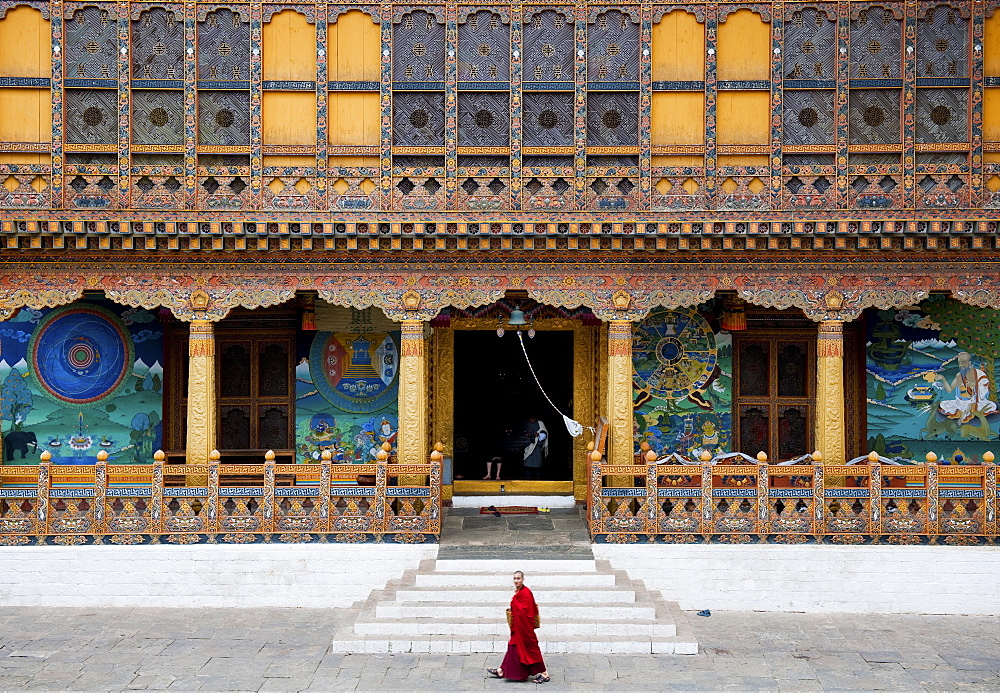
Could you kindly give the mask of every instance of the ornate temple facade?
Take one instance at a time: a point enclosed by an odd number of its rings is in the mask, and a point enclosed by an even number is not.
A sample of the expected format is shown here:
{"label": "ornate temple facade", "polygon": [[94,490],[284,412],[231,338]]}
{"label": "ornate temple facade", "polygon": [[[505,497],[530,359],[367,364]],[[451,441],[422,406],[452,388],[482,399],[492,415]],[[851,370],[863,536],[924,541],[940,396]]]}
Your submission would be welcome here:
{"label": "ornate temple facade", "polygon": [[[963,501],[966,535],[996,537],[994,451],[1000,431],[1000,267],[997,262],[1000,197],[1000,15],[997,0],[564,3],[552,2],[416,4],[0,0],[0,428],[3,438],[2,490],[30,508],[0,499],[0,534],[70,532],[80,516],[122,536],[150,529],[116,529],[75,500],[58,532],[37,499],[106,473],[97,497],[110,500],[112,486],[159,488],[154,507],[198,515],[166,490],[188,480],[223,511],[220,474],[247,489],[270,489],[261,520],[230,531],[279,531],[276,506],[303,517],[314,511],[275,488],[318,488],[327,532],[335,511],[366,518],[375,500],[358,510],[369,469],[401,535],[434,529],[418,519],[456,493],[524,490],[573,494],[612,519],[640,506],[602,501],[601,486],[649,490],[652,505],[665,481],[653,469],[634,485],[620,467],[676,454],[691,467],[675,477],[712,495],[713,474],[696,466],[734,452],[762,461],[837,465],[840,488],[871,488],[878,473],[844,473],[850,460],[875,452],[872,464],[949,463],[981,470]],[[541,480],[525,481],[517,442],[528,416],[546,419],[552,446]],[[920,516],[942,531],[936,468],[899,477],[902,490],[923,488]],[[394,531],[382,517],[339,527],[357,534]],[[166,525],[158,510],[150,521],[163,532],[208,531],[197,523]],[[592,430],[574,439],[563,431],[562,414]],[[716,483],[738,486],[748,470],[736,466]],[[254,517],[251,492],[229,514]],[[386,500],[391,484],[420,491]],[[808,531],[819,534],[820,493]],[[873,490],[860,514],[878,514]],[[479,477],[494,458],[507,469]],[[602,455],[612,472],[593,479]],[[384,459],[405,466],[387,475]]]}

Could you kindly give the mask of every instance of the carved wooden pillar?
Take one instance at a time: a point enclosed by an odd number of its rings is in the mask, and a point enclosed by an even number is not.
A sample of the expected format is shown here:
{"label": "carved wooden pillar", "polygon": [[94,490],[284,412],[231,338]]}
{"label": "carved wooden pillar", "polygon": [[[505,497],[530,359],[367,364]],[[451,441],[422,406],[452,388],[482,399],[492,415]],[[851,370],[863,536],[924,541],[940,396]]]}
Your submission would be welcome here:
{"label": "carved wooden pillar", "polygon": [[398,401],[399,425],[398,462],[404,464],[419,464],[427,462],[429,452],[428,437],[427,384],[427,368],[426,347],[423,320],[405,319],[401,321],[401,344]]}
{"label": "carved wooden pillar", "polygon": [[[608,401],[610,428],[610,443],[608,447],[608,462],[612,465],[632,464],[634,460],[632,376],[632,322],[628,320],[610,320],[609,325],[608,348]],[[612,482],[613,486],[632,486],[632,478],[615,476]]]}
{"label": "carved wooden pillar", "polygon": [[189,334],[189,367],[187,411],[186,452],[186,462],[190,464],[208,464],[210,452],[216,448],[216,428],[217,422],[215,374],[215,346],[213,322],[201,319],[195,319],[190,321]]}
{"label": "carved wooden pillar", "polygon": [[845,397],[843,363],[844,346],[843,331],[843,320],[822,320],[818,328],[817,362],[816,427],[816,447],[823,453],[825,462],[831,464],[843,464],[846,460],[845,427]]}

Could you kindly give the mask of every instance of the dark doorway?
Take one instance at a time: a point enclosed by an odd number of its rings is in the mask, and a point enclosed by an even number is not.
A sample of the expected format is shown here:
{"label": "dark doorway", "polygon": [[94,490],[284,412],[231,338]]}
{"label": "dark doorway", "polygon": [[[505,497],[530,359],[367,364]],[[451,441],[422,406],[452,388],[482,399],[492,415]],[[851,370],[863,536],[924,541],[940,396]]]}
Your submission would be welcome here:
{"label": "dark doorway", "polygon": [[[549,451],[541,470],[541,480],[564,481],[572,479],[572,440],[561,418],[547,401],[532,377],[515,330],[508,330],[502,338],[490,331],[455,331],[455,435],[454,466],[456,479],[478,480],[486,476],[486,462],[497,455],[503,458],[502,479],[525,479],[523,451],[528,442],[524,432],[531,415],[544,422],[549,432]],[[566,414],[572,418],[573,352],[573,333],[569,331],[539,331],[532,340],[524,335],[525,346],[539,380],[551,399]]]}

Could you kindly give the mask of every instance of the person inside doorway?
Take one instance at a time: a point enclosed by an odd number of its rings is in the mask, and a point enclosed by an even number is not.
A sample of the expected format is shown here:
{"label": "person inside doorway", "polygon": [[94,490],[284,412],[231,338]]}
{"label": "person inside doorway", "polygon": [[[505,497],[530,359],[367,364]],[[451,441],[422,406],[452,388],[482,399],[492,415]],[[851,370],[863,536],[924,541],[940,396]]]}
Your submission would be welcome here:
{"label": "person inside doorway", "polygon": [[525,472],[525,479],[530,480],[537,480],[541,479],[543,463],[548,454],[548,433],[547,428],[543,422],[532,415],[525,426],[525,433],[528,443],[523,452],[523,461]]}
{"label": "person inside doorway", "polygon": [[[496,480],[501,480],[501,469],[503,461],[503,457],[499,455],[496,455],[486,462],[487,475],[483,477],[483,480],[489,480],[493,478]],[[494,464],[496,468],[496,477],[492,476]]]}

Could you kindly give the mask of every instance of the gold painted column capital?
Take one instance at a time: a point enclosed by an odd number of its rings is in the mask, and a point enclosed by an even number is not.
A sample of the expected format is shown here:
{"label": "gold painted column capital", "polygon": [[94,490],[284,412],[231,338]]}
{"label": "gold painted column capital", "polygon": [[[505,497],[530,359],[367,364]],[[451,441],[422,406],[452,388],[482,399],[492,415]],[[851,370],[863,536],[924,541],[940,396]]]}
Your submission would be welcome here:
{"label": "gold painted column capital", "polygon": [[[610,437],[610,444],[608,450],[608,462],[613,465],[631,464],[634,460],[632,370],[632,321],[616,319],[609,321],[608,344],[608,373]],[[631,478],[613,479],[614,486],[624,485],[631,486]]]}
{"label": "gold painted column capital", "polygon": [[845,396],[843,364],[844,348],[843,328],[845,323],[841,320],[822,320],[818,326],[817,356],[816,431],[816,447],[823,453],[825,462],[831,464],[842,464],[846,462]]}
{"label": "gold painted column capital", "polygon": [[190,464],[207,464],[212,451],[216,448],[216,430],[217,422],[215,376],[215,350],[214,325],[210,320],[194,319],[189,322],[189,370],[187,407],[186,462]]}
{"label": "gold painted column capital", "polygon": [[401,334],[398,401],[399,430],[398,463],[415,464],[426,463],[429,451],[428,438],[428,418],[427,396],[428,392],[425,323],[417,319],[403,319],[401,323]]}

